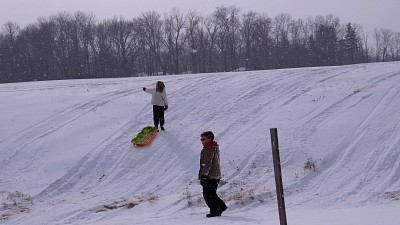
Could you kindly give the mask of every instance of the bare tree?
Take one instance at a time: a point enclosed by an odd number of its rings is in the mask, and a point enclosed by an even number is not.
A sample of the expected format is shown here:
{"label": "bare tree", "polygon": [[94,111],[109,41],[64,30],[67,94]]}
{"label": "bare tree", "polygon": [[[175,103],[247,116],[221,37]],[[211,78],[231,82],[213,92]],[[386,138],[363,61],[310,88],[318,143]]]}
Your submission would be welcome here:
{"label": "bare tree", "polygon": [[265,14],[259,14],[251,11],[243,15],[242,27],[241,31],[242,35],[241,42],[244,49],[243,57],[244,63],[246,70],[251,69],[267,69],[271,67],[271,61],[270,57],[272,53],[273,40],[271,39],[272,23],[270,18]]}
{"label": "bare tree", "polygon": [[388,60],[389,50],[392,44],[392,40],[393,32],[391,30],[387,29],[381,29],[382,39],[382,61],[385,62]]}
{"label": "bare tree", "polygon": [[205,62],[204,57],[204,33],[201,27],[200,28],[201,24],[202,18],[198,12],[194,11],[190,11],[187,15],[187,24],[186,35],[188,39],[188,50],[190,55],[191,61],[191,66],[192,66],[191,70],[194,74],[198,72],[198,64],[197,60],[201,57],[203,63]]}
{"label": "bare tree", "polygon": [[95,56],[94,51],[94,45],[95,29],[96,25],[95,18],[94,14],[86,14],[82,12],[77,12],[75,16],[78,28],[77,30],[78,34],[78,37],[81,41],[82,54],[81,65],[81,69],[84,77],[95,77],[93,73],[94,67],[94,63],[92,59]]}
{"label": "bare tree", "polygon": [[381,29],[382,39],[382,58],[383,62],[386,62],[388,59],[389,50],[392,44],[392,40],[393,32],[391,30],[387,29]]}
{"label": "bare tree", "polygon": [[118,18],[120,19],[115,18],[109,22],[109,33],[111,38],[112,48],[114,52],[115,58],[116,69],[115,73],[120,74],[120,76],[128,76],[130,72],[129,67],[129,56],[131,56],[133,50],[132,47],[132,41],[133,37],[134,27],[133,21],[127,21],[122,18]]}
{"label": "bare tree", "polygon": [[256,30],[256,25],[257,13],[251,11],[243,15],[242,30],[241,28],[242,38],[242,43],[244,46],[244,50],[245,70],[249,70],[250,65],[254,62],[256,58],[255,55],[255,48],[257,47],[254,38],[255,40]]}
{"label": "bare tree", "polygon": [[393,42],[393,60],[398,61],[400,60],[400,33],[398,32],[397,31],[394,35]]}
{"label": "bare tree", "polygon": [[32,51],[29,56],[32,70],[30,71],[34,71],[35,77],[37,80],[58,79],[62,79],[61,70],[55,54],[56,48],[55,42],[57,26],[53,20],[45,18],[40,18],[37,23],[37,27],[31,27],[30,32],[34,39],[30,44]]}
{"label": "bare tree", "polygon": [[273,68],[272,62],[271,58],[273,57],[273,43],[272,34],[273,26],[272,19],[270,18],[265,14],[259,14],[255,23],[255,29],[256,33],[255,38],[256,44],[256,58],[249,62],[256,69],[268,69]]}
{"label": "bare tree", "polygon": [[20,26],[17,23],[13,22],[7,22],[3,27],[3,32],[5,33],[5,37],[11,39],[9,40],[15,41],[18,34],[20,30]]}
{"label": "bare tree", "polygon": [[230,71],[234,70],[238,68],[238,60],[239,36],[240,22],[239,15],[240,9],[235,6],[226,7],[222,6],[214,10],[213,17],[214,21],[217,25],[218,29],[217,38],[217,45],[222,55],[223,61],[223,71]]}
{"label": "bare tree", "polygon": [[358,36],[360,44],[362,51],[363,58],[363,62],[367,62],[366,63],[370,62],[370,55],[369,57],[370,52],[369,41],[370,33],[368,32],[363,31],[362,27],[360,25],[360,28],[358,30]]}
{"label": "bare tree", "polygon": [[376,55],[376,59],[375,59],[378,63],[380,60],[380,55],[382,51],[382,36],[381,32],[377,29],[375,29],[374,32],[375,43],[376,43],[375,47],[376,47],[375,51]]}
{"label": "bare tree", "polygon": [[277,15],[274,19],[274,29],[275,45],[276,63],[275,61],[276,68],[282,68],[287,67],[287,59],[289,55],[289,47],[290,49],[289,42],[289,31],[291,20],[292,19],[290,14],[284,13],[282,13]]}
{"label": "bare tree", "polygon": [[304,21],[300,19],[296,20],[292,20],[290,23],[289,33],[291,44],[291,49],[289,57],[290,62],[289,65],[291,67],[300,67],[305,66],[307,65],[307,61],[304,55],[307,55],[307,42],[308,36],[306,32],[306,25]]}
{"label": "bare tree", "polygon": [[18,80],[18,73],[17,75],[18,70],[17,67],[19,66],[17,61],[18,59],[18,51],[16,43],[18,34],[19,34],[20,30],[20,26],[14,22],[8,22],[3,26],[4,38],[4,45],[1,49],[1,53],[3,60],[3,65],[5,76],[9,78],[3,78],[6,80],[11,80],[15,79]]}
{"label": "bare tree", "polygon": [[164,34],[162,29],[163,23],[160,14],[154,11],[150,11],[152,12],[143,13],[139,20],[142,24],[144,29],[143,28],[143,33],[146,44],[151,54],[148,60],[148,70],[147,70],[149,74],[156,74],[160,67],[164,75],[165,75],[167,71],[167,66],[166,59],[167,49],[165,44],[165,40],[163,37]]}
{"label": "bare tree", "polygon": [[170,53],[172,57],[173,62],[172,71],[175,75],[180,73],[180,61],[181,53],[183,50],[187,37],[185,34],[185,30],[187,27],[187,18],[177,8],[173,8],[170,13],[166,15],[164,22],[164,27],[166,38],[167,39],[166,44]]}
{"label": "bare tree", "polygon": [[205,27],[206,31],[206,38],[205,42],[207,54],[208,68],[207,72],[215,72],[216,70],[215,62],[217,58],[213,56],[216,54],[216,45],[217,39],[218,25],[213,21],[215,20],[211,17],[207,17],[203,22],[203,26]]}

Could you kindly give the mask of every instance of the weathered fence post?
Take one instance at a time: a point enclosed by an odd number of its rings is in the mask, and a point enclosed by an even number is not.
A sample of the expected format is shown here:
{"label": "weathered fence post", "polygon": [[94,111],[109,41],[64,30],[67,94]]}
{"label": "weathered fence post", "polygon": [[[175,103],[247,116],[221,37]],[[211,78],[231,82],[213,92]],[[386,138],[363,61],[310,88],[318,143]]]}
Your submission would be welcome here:
{"label": "weathered fence post", "polygon": [[287,225],[284,196],[281,169],[280,159],[279,152],[279,146],[278,141],[277,128],[271,128],[270,130],[272,149],[274,168],[275,178],[277,197],[278,206],[280,222],[280,225]]}

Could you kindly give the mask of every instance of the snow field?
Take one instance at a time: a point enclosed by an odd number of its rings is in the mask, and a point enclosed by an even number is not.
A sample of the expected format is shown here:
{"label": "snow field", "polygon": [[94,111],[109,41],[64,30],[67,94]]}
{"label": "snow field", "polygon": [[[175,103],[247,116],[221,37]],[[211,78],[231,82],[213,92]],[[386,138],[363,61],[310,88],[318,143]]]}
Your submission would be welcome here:
{"label": "snow field", "polygon": [[[11,224],[216,224],[277,224],[278,220],[269,128],[276,127],[278,131],[288,223],[301,225],[306,224],[361,224],[366,225],[397,224],[400,192],[400,62],[343,66],[226,73],[111,79],[55,81],[8,84],[0,84],[0,123],[0,202],[0,223]],[[198,135],[207,130],[213,131],[220,146],[223,178],[218,192],[230,207],[222,217],[210,220],[204,217],[207,212],[197,179],[198,163],[201,146]],[[152,124],[150,96],[142,91],[143,86],[152,87],[158,79],[166,84],[170,105],[166,115],[166,132],[160,132],[152,144],[144,148],[134,148],[129,141],[142,127]],[[315,169],[306,167],[307,162],[315,165]],[[6,198],[13,194],[15,199]]]}

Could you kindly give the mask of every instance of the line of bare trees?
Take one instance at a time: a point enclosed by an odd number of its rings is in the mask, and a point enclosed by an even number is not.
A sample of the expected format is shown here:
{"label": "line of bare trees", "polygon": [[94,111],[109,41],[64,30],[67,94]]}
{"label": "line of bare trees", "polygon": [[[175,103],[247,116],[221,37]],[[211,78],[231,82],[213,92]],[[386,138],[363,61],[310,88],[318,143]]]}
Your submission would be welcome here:
{"label": "line of bare trees", "polygon": [[242,13],[240,9],[234,6],[220,6],[211,15],[204,17],[194,10],[184,14],[178,9],[174,8],[163,15],[154,11],[144,13],[139,17],[128,20],[121,18],[115,18],[98,22],[93,14],[78,12],[74,14],[63,12],[47,18],[39,18],[37,22],[21,29],[18,24],[9,22],[4,25],[0,35],[0,82],[14,82],[38,80],[119,77],[166,74],[199,73],[244,70],[256,70],[298,67],[339,65],[380,61],[400,61],[400,34],[387,29],[375,29],[373,34],[363,31],[360,25],[341,24],[339,18],[332,15],[312,17],[305,20],[292,18],[290,14],[280,14],[272,19],[263,13],[250,12]]}

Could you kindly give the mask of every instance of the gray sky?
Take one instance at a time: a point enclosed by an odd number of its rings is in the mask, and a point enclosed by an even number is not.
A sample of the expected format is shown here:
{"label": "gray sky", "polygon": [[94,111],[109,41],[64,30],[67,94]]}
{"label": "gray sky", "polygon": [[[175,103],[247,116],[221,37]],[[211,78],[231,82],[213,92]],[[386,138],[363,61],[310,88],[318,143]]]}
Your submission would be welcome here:
{"label": "gray sky", "polygon": [[400,32],[400,0],[0,0],[0,27],[8,21],[15,22],[23,27],[28,24],[36,22],[38,17],[47,17],[55,14],[61,11],[73,12],[80,11],[94,13],[98,21],[111,18],[115,16],[122,16],[126,19],[137,17],[144,12],[154,10],[160,13],[168,12],[174,7],[180,8],[184,12],[191,10],[197,10],[204,16],[213,12],[217,6],[225,5],[226,6],[235,5],[242,9],[242,12],[247,12],[251,10],[258,12],[266,12],[271,18],[280,13],[290,13],[294,19],[305,19],[310,16],[316,16],[320,15],[325,16],[331,13],[340,18],[342,24],[350,22],[363,25],[365,31],[373,31],[374,28],[388,28],[394,31]]}

